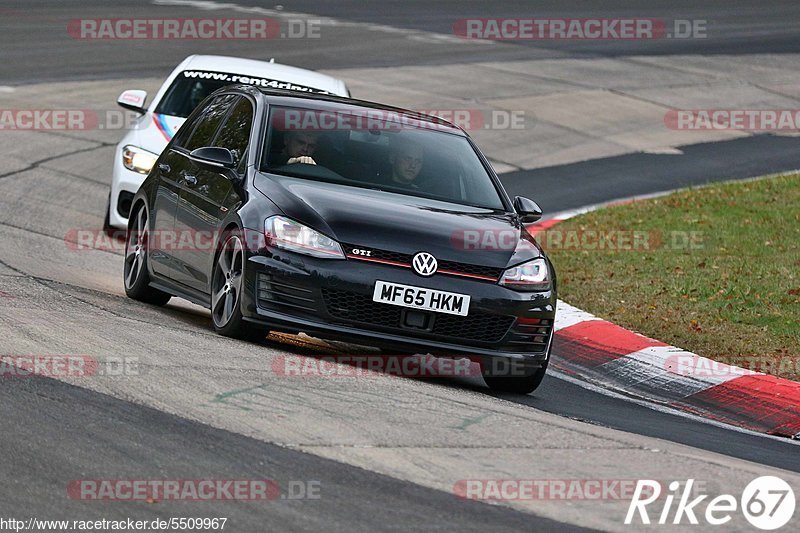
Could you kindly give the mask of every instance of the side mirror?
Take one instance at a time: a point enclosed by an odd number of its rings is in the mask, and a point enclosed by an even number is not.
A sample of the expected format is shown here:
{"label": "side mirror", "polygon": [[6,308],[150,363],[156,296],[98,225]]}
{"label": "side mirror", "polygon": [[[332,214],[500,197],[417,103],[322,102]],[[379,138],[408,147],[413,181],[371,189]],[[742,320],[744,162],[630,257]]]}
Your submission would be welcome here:
{"label": "side mirror", "polygon": [[199,163],[214,167],[220,169],[224,169],[231,170],[235,168],[236,162],[233,154],[229,149],[221,147],[203,147],[193,150],[190,154],[190,158]]}
{"label": "side mirror", "polygon": [[145,104],[147,96],[147,92],[143,90],[126,90],[120,94],[117,100],[118,105],[126,109],[142,114],[146,112]]}
{"label": "side mirror", "polygon": [[542,211],[536,202],[525,197],[517,196],[514,201],[514,207],[516,211],[520,216],[523,223],[532,223],[538,221],[542,216]]}

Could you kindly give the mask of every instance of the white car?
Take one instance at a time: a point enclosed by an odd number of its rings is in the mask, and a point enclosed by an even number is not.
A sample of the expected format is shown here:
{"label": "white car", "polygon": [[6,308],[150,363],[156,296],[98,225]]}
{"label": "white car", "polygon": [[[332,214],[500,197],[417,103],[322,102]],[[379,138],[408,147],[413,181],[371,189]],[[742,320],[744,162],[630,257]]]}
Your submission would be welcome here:
{"label": "white car", "polygon": [[205,97],[223,86],[239,83],[271,88],[330,94],[349,97],[349,91],[343,81],[323,74],[304,69],[269,62],[222,56],[192,55],[181,62],[167,78],[150,104],[146,107],[147,92],[142,90],[125,90],[116,102],[124,108],[141,114],[117,146],[114,155],[113,174],[104,229],[118,228],[126,230],[132,199],[160,154],[188,116]]}

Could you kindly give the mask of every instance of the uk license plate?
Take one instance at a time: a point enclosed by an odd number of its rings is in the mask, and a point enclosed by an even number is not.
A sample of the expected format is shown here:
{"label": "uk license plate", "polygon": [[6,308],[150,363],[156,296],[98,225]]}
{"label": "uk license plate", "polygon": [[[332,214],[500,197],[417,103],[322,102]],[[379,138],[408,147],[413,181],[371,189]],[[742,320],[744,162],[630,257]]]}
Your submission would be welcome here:
{"label": "uk license plate", "polygon": [[423,310],[462,316],[467,316],[470,302],[470,296],[461,294],[382,281],[377,280],[373,294],[373,301],[393,305]]}

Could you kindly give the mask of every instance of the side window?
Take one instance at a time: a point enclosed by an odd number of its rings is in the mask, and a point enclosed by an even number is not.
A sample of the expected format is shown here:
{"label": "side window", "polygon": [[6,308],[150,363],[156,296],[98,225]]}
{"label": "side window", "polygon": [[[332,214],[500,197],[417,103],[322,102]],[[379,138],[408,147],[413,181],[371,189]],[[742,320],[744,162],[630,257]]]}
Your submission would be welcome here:
{"label": "side window", "polygon": [[188,139],[183,145],[186,150],[191,151],[201,147],[210,146],[219,125],[233,103],[239,97],[229,94],[219,96],[213,100],[206,106],[198,117],[197,123]]}
{"label": "side window", "polygon": [[214,146],[227,148],[232,151],[237,162],[241,162],[246,153],[249,141],[254,115],[253,108],[249,100],[242,96],[239,101],[235,104],[231,113],[221,128],[215,141]]}
{"label": "side window", "polygon": [[173,139],[173,148],[184,147],[193,130],[197,124],[203,117],[199,115],[192,120],[185,121],[179,128]]}

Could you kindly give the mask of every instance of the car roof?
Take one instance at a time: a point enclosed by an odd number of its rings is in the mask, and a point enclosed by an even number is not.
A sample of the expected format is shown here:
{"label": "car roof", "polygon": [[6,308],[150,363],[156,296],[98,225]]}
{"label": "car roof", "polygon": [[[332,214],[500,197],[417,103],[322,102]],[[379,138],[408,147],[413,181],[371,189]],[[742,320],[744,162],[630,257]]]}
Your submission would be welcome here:
{"label": "car roof", "polygon": [[194,55],[187,58],[182,65],[183,69],[205,70],[277,79],[303,85],[324,91],[339,94],[346,90],[345,83],[334,77],[310,70],[264,61],[217,55]]}
{"label": "car roof", "polygon": [[[317,107],[329,110],[335,109],[351,111],[367,109],[390,113],[394,113],[435,126],[437,130],[446,131],[468,137],[465,131],[457,126],[437,116],[424,114],[416,111],[374,102],[324,94],[304,93],[286,90],[240,85],[234,87],[248,92],[258,92],[271,98],[270,104],[282,106]],[[220,92],[226,90],[220,88]],[[234,88],[230,86],[225,89]]]}

